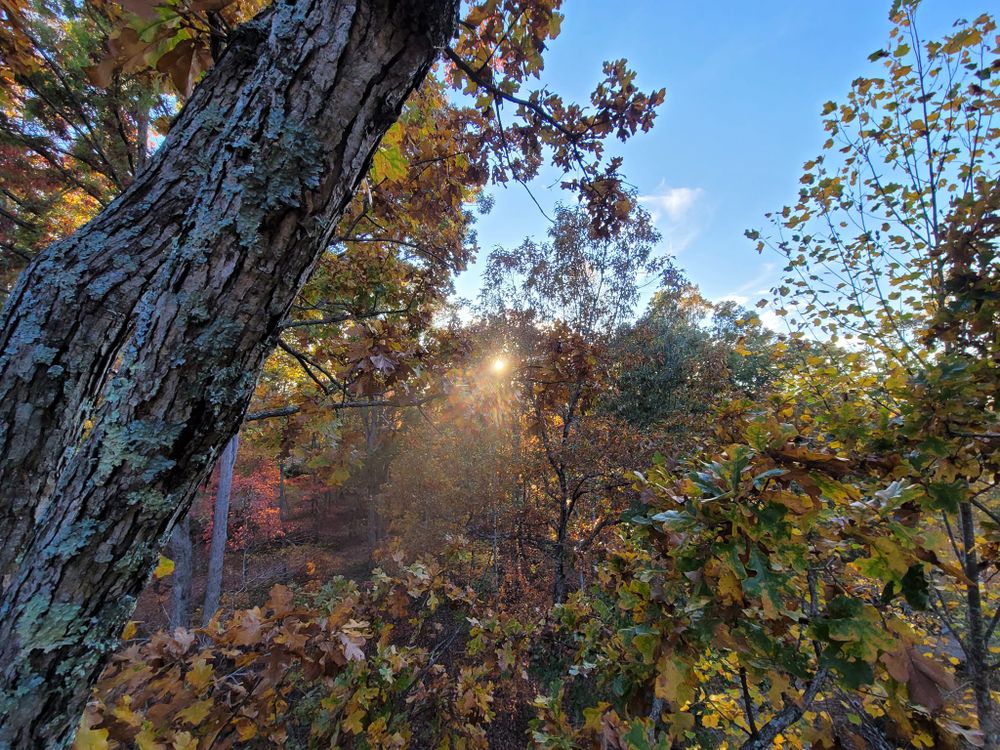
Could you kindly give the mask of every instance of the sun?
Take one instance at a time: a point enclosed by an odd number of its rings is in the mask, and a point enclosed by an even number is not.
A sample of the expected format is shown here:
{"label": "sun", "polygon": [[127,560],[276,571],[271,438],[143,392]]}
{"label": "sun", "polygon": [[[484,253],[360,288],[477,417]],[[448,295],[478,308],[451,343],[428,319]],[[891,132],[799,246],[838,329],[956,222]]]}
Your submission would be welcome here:
{"label": "sun", "polygon": [[506,360],[500,357],[498,357],[493,360],[492,364],[492,368],[493,372],[498,374],[503,372],[506,368],[507,364]]}

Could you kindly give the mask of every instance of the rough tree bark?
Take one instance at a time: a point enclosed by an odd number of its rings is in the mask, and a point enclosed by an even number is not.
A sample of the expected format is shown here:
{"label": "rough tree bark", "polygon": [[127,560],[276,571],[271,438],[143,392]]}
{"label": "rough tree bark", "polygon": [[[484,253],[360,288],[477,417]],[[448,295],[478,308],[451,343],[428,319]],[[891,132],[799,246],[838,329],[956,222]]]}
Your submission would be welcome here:
{"label": "rough tree bark", "polygon": [[257,375],[296,293],[326,246],[380,139],[454,30],[458,0],[281,0],[241,30],[183,110],[164,143],[129,189],[76,234],[49,247],[24,271],[0,315],[0,613],[0,748],[65,747],[69,743],[88,694],[165,540],[244,415]]}
{"label": "rough tree bark", "polygon": [[228,519],[234,469],[238,450],[239,439],[238,434],[232,437],[226,445],[219,463],[219,478],[213,513],[213,528],[209,554],[207,575],[202,617],[202,624],[207,625],[218,608],[221,596],[226,544],[228,540]]}
{"label": "rough tree bark", "polygon": [[988,662],[988,640],[986,624],[984,620],[980,579],[982,573],[978,561],[974,510],[970,502],[962,502],[959,508],[959,517],[964,557],[963,563],[964,571],[969,581],[966,585],[966,614],[967,634],[965,640],[966,661],[976,703],[980,730],[983,735],[983,750],[995,750],[1000,744],[1000,729],[997,725],[993,700],[991,668]]}

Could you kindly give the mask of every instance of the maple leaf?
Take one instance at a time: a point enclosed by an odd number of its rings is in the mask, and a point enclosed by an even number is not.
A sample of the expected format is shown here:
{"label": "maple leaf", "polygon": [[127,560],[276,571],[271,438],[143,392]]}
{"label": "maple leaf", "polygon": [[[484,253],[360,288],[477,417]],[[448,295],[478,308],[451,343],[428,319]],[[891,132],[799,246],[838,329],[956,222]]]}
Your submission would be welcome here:
{"label": "maple leaf", "polygon": [[291,605],[293,597],[292,591],[288,587],[278,584],[271,589],[268,601],[266,606],[273,611],[274,617],[281,617],[292,611]]}
{"label": "maple leaf", "polygon": [[166,746],[158,740],[151,728],[146,726],[135,736],[134,741],[138,750],[166,750]]}
{"label": "maple leaf", "polygon": [[258,610],[249,610],[241,613],[239,620],[235,627],[230,630],[233,644],[244,646],[252,646],[260,643],[262,635],[262,624]]}
{"label": "maple leaf", "polygon": [[350,661],[363,661],[365,657],[362,648],[365,642],[364,638],[341,633],[339,638],[343,646],[343,652],[345,657]]}
{"label": "maple leaf", "polygon": [[177,714],[178,718],[194,726],[197,726],[202,723],[211,711],[214,706],[214,702],[212,698],[207,698],[198,701],[185,708]]}
{"label": "maple leaf", "polygon": [[109,729],[94,729],[88,726],[81,726],[78,732],[73,746],[74,750],[108,750],[109,746],[108,738],[109,734]]}
{"label": "maple leaf", "polygon": [[200,694],[212,683],[214,675],[214,670],[212,665],[203,657],[198,657],[194,662],[191,669],[187,673],[185,677],[188,683]]}
{"label": "maple leaf", "polygon": [[198,746],[198,740],[188,731],[175,732],[172,741],[172,746],[173,750],[197,750]]}
{"label": "maple leaf", "polygon": [[365,730],[361,723],[366,714],[364,709],[358,708],[351,712],[342,722],[341,726],[346,730],[356,735],[360,734]]}

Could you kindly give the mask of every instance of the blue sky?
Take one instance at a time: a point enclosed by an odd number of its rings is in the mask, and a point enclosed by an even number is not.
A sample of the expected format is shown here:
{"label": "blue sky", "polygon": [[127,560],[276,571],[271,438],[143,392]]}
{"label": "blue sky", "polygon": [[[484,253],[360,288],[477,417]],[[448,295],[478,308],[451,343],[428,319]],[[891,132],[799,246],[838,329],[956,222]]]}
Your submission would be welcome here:
{"label": "blue sky", "polygon": [[[626,57],[637,72],[641,89],[666,88],[666,98],[653,129],[621,148],[626,176],[644,198],[664,237],[663,247],[711,299],[733,298],[753,304],[770,286],[781,269],[772,257],[758,255],[743,233],[746,228],[764,226],[763,215],[794,200],[803,163],[818,154],[824,138],[819,114],[824,101],[842,99],[854,78],[879,70],[866,57],[886,43],[889,0],[723,0],[711,3],[674,0],[566,0],[562,32],[547,54],[545,83],[566,97],[584,101],[600,76],[602,60]],[[477,222],[483,254],[496,245],[515,246],[527,235],[542,236],[548,225],[522,186],[494,190],[496,208]],[[923,38],[941,37],[958,17],[970,18],[995,8],[995,0],[924,0],[917,21]],[[557,175],[549,173],[532,185],[534,196],[546,207],[569,197],[551,184]],[[474,300],[479,290],[481,261],[457,278],[457,295]]]}

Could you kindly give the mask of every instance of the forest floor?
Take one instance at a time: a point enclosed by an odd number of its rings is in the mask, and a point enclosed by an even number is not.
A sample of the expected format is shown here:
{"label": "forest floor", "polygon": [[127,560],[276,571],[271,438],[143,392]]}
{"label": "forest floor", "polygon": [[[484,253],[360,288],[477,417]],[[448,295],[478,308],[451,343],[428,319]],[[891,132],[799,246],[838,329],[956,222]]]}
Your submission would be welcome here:
{"label": "forest floor", "polygon": [[[307,585],[310,581],[321,582],[338,575],[360,582],[368,578],[372,568],[369,552],[363,509],[354,498],[342,498],[316,507],[301,510],[281,523],[281,534],[269,541],[248,544],[245,549],[227,549],[224,563],[222,609],[229,610],[253,607],[266,600],[268,591],[276,584]],[[495,718],[489,725],[487,738],[491,750],[517,750],[528,746],[530,710],[525,696],[517,696],[501,689],[494,704]],[[167,628],[171,589],[170,576],[160,579],[153,579],[141,594],[133,617],[139,624],[139,633],[146,636]],[[201,605],[205,592],[208,562],[208,536],[204,523],[193,522],[192,625],[201,622]]]}
{"label": "forest floor", "polygon": [[[227,610],[252,607],[264,601],[270,588],[277,584],[306,583],[313,578],[327,579],[338,575],[358,581],[366,579],[371,569],[366,532],[363,519],[353,501],[347,499],[319,508],[298,513],[282,523],[282,534],[275,539],[249,544],[243,549],[227,549],[224,561],[222,607]],[[151,633],[167,627],[171,587],[171,577],[151,580],[140,596],[133,618],[141,624],[141,629]],[[208,546],[197,530],[193,532],[192,623],[199,623],[206,584],[208,561]]]}

